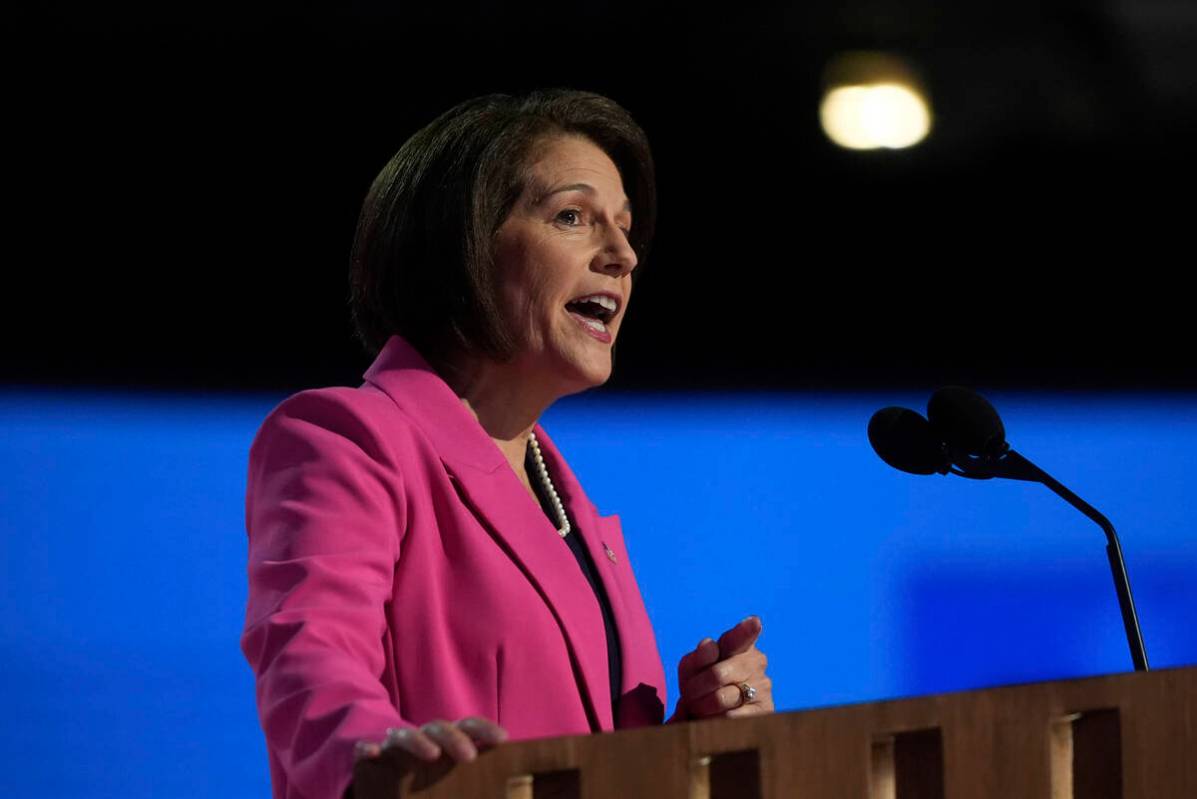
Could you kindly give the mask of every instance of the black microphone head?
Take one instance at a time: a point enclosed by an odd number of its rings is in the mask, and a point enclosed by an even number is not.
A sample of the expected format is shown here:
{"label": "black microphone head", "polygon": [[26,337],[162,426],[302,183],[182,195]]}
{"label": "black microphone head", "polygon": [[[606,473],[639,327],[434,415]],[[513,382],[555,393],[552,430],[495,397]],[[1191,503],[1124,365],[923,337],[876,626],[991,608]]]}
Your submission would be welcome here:
{"label": "black microphone head", "polygon": [[874,450],[881,459],[894,468],[914,474],[946,473],[948,469],[947,459],[940,439],[925,418],[913,410],[897,407],[886,407],[873,414],[868,426],[868,438]]}
{"label": "black microphone head", "polygon": [[945,386],[935,391],[928,403],[928,419],[935,433],[950,446],[972,456],[999,456],[1007,450],[1003,424],[997,412],[985,398],[971,389],[959,386]]}

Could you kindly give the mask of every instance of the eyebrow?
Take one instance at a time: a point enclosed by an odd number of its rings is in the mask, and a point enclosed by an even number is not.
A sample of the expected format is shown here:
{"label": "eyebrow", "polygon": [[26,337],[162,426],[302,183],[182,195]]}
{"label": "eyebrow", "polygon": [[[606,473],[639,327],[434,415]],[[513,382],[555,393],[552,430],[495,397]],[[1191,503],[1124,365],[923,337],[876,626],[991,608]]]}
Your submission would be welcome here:
{"label": "eyebrow", "polygon": [[[583,183],[573,183],[553,189],[544,189],[534,198],[534,204],[539,205],[553,195],[559,193],[569,191],[581,191],[589,195],[595,195],[597,192],[594,187],[589,184]],[[632,213],[630,200],[626,199],[621,212]]]}

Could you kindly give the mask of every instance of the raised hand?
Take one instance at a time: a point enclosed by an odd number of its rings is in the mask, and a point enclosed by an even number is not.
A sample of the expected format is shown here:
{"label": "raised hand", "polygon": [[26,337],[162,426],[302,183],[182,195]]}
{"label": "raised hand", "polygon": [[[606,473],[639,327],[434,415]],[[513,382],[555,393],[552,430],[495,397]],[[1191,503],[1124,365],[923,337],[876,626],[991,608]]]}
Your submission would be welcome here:
{"label": "raised hand", "polygon": [[750,616],[721,635],[718,642],[708,637],[680,660],[678,667],[679,700],[674,714],[669,723],[711,717],[738,717],[773,712],[774,706],[771,689],[771,680],[765,673],[768,658],[754,645],[763,628],[758,616]]}

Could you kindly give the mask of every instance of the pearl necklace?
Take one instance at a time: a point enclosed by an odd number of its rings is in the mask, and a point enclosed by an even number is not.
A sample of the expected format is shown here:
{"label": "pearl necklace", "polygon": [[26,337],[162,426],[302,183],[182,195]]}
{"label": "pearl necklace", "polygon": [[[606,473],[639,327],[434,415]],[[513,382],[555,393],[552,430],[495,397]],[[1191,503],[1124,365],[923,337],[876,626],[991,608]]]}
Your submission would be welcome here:
{"label": "pearl necklace", "polygon": [[557,532],[563,539],[571,532],[571,526],[561,500],[548,474],[547,468],[534,432],[530,432],[529,441],[539,477],[546,494],[550,499],[560,523]]}

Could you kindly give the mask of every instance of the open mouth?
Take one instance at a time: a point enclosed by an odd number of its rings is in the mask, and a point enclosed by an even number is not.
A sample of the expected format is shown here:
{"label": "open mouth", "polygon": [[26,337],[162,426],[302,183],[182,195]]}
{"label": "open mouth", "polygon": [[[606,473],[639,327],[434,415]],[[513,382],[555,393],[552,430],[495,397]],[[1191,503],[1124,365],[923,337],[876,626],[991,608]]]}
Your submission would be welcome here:
{"label": "open mouth", "polygon": [[565,305],[567,309],[583,316],[607,323],[615,316],[619,307],[619,301],[612,296],[607,294],[591,294],[574,299]]}
{"label": "open mouth", "polygon": [[617,313],[619,304],[614,298],[607,295],[588,295],[571,301],[566,304],[566,309],[575,315],[590,328],[599,332],[607,332],[607,325]]}

